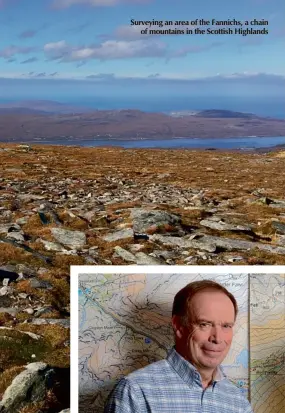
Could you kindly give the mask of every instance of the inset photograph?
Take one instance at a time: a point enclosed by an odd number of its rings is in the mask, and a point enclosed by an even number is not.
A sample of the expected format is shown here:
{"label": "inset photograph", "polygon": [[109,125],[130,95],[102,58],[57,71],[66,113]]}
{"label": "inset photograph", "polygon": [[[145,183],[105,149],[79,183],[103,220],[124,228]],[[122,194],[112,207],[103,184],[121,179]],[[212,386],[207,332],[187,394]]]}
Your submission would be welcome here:
{"label": "inset photograph", "polygon": [[72,267],[78,274],[79,333],[78,337],[79,363],[79,413],[165,412],[200,412],[202,408],[214,412],[281,413],[285,411],[285,276],[274,267],[275,273],[255,273],[234,268],[196,269],[158,268],[153,269],[122,267],[117,271],[111,269],[104,271],[96,269],[82,271]]}

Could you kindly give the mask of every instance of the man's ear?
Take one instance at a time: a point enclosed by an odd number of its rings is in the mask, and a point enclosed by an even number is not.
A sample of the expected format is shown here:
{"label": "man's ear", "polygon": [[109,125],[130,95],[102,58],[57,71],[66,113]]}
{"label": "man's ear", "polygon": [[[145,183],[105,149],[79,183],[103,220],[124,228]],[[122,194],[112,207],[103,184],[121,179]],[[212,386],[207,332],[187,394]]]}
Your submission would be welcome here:
{"label": "man's ear", "polygon": [[175,335],[176,338],[181,339],[183,335],[184,327],[181,323],[181,317],[176,315],[175,314],[172,318],[172,325]]}

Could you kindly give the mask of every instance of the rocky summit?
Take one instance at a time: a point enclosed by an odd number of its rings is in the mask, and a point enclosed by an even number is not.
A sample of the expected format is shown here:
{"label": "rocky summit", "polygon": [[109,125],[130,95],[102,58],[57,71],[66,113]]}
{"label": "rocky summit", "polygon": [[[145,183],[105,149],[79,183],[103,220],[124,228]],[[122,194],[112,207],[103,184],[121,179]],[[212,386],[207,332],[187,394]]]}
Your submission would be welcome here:
{"label": "rocky summit", "polygon": [[181,150],[94,148],[2,144],[0,148],[1,171],[0,182],[0,411],[25,413],[44,412],[56,413],[69,408],[68,391],[69,363],[69,265],[196,265],[285,264],[285,178],[284,174],[285,158],[283,152],[251,153]]}

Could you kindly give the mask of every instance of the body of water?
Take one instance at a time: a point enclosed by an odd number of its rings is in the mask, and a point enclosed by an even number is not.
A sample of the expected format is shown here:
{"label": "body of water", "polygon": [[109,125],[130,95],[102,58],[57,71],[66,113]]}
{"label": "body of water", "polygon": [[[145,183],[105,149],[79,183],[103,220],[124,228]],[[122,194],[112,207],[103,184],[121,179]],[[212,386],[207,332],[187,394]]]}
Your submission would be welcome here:
{"label": "body of water", "polygon": [[[101,140],[91,139],[64,139],[40,140],[37,142],[41,144],[60,145],[73,145],[87,147],[94,147],[111,146],[127,148],[153,148],[176,149],[182,148],[189,149],[207,149],[211,148],[216,149],[227,149],[232,150],[236,149],[243,150],[247,150],[273,147],[277,145],[285,145],[285,137],[254,137],[232,138],[210,138],[206,139],[194,138],[157,139],[120,140],[108,139]],[[36,143],[34,140],[29,143]]]}

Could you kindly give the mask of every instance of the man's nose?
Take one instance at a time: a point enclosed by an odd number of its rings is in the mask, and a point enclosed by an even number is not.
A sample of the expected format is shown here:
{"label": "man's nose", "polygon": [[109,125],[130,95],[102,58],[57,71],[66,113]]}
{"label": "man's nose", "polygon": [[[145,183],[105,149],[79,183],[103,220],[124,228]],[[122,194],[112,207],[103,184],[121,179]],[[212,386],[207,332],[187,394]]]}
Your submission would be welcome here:
{"label": "man's nose", "polygon": [[221,343],[223,341],[222,338],[222,332],[220,326],[213,326],[211,330],[211,334],[210,338],[211,342],[213,342],[217,344]]}

